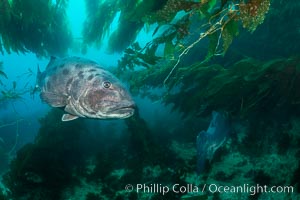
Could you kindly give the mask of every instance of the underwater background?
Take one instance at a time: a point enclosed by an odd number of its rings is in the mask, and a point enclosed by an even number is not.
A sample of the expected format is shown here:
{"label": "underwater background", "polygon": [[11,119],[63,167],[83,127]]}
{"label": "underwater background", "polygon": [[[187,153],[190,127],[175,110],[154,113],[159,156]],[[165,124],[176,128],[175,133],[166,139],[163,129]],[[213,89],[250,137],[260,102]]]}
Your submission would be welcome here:
{"label": "underwater background", "polygon": [[[211,199],[238,200],[300,199],[300,1],[294,0],[75,0],[0,0],[0,187],[0,200],[120,200],[125,199],[174,200],[178,199],[199,200]],[[81,118],[67,122],[60,121],[64,110],[51,107],[42,101],[36,88],[37,65],[44,71],[51,57],[79,56],[93,60],[118,77],[131,93],[136,104],[135,115],[126,119],[104,120]]]}

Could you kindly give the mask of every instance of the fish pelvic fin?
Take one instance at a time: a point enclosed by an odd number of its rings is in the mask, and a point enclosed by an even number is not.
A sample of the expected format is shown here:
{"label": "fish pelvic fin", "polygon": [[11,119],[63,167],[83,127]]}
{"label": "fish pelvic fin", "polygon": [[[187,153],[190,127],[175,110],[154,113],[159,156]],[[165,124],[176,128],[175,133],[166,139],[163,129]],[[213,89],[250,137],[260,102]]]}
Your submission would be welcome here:
{"label": "fish pelvic fin", "polygon": [[78,118],[79,117],[74,115],[68,114],[64,114],[62,117],[62,121],[69,121],[74,120]]}

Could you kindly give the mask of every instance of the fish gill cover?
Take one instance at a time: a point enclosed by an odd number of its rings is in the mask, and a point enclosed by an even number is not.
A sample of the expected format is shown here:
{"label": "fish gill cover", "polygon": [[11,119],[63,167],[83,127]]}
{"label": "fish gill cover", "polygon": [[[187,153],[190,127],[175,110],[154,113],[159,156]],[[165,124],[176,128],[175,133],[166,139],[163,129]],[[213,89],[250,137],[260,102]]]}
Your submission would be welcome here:
{"label": "fish gill cover", "polygon": [[[32,199],[36,200],[95,199],[171,199],[299,199],[300,106],[300,48],[299,15],[300,3],[296,0],[151,0],[84,0],[86,13],[80,38],[73,38],[69,22],[66,10],[71,0],[1,0],[0,5],[0,50],[3,56],[0,60],[4,67],[0,69],[0,152],[2,181],[0,199]],[[10,78],[26,63],[18,59],[25,55],[28,59],[31,52],[41,59],[55,55],[60,57],[81,52],[80,57],[91,57],[96,54],[95,60],[102,61],[104,55],[96,48],[106,46],[109,53],[121,53],[116,68],[108,68],[127,84],[137,103],[137,112],[126,120],[108,122],[82,119],[64,123],[60,121],[62,113],[59,109],[53,109],[46,114],[37,100],[28,100],[34,87],[29,80],[33,80],[36,62],[14,80]],[[225,138],[197,138],[198,134],[209,127],[213,110],[227,115],[233,132]],[[255,191],[233,192],[236,186],[257,186],[289,186],[290,191],[264,193]],[[203,185],[229,186],[232,192],[201,191]],[[204,154],[209,151],[204,145],[216,139],[220,145],[211,157]],[[197,168],[203,169],[203,160],[209,158],[208,167],[197,174]],[[8,64],[6,57],[17,52],[12,63]],[[123,190],[129,183],[134,191]],[[168,192],[162,194],[162,188],[170,188]],[[31,126],[39,118],[39,126]],[[36,106],[39,110],[35,113],[30,113]],[[136,189],[140,183],[144,190]],[[27,115],[22,116],[22,108]],[[111,66],[112,60],[106,66]],[[28,139],[30,134],[34,139]]]}

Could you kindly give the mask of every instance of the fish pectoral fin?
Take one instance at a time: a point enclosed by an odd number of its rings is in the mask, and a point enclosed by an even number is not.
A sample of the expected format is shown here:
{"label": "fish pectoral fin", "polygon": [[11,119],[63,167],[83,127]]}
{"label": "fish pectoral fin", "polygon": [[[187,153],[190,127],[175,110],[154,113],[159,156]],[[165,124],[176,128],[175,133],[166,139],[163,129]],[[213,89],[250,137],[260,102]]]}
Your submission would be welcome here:
{"label": "fish pectoral fin", "polygon": [[45,102],[49,104],[53,107],[62,107],[66,106],[66,102],[67,98],[66,96],[50,92],[41,92],[40,97],[41,95],[41,99]]}
{"label": "fish pectoral fin", "polygon": [[62,117],[62,121],[69,121],[74,120],[78,118],[79,117],[74,115],[68,114],[64,114]]}

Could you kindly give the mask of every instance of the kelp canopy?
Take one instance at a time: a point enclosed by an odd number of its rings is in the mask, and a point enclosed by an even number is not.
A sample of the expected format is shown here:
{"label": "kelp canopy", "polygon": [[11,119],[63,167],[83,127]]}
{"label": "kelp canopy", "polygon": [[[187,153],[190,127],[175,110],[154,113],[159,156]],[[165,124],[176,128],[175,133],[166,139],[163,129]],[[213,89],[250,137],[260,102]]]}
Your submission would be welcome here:
{"label": "kelp canopy", "polygon": [[[148,27],[153,24],[158,24],[156,30],[154,30],[153,35],[156,39],[152,40],[151,44],[142,49],[138,49],[139,53],[155,48],[160,44],[164,44],[165,53],[172,54],[176,48],[181,47],[183,40],[189,35],[191,30],[201,38],[210,37],[210,47],[208,56],[212,56],[216,51],[225,52],[228,48],[232,41],[234,36],[238,35],[238,26],[240,22],[245,28],[252,32],[256,29],[256,27],[264,21],[265,15],[269,11],[270,0],[251,0],[247,1],[241,0],[199,0],[197,1],[183,0],[119,0],[115,1],[103,0],[86,0],[87,5],[88,17],[85,23],[83,34],[84,41],[87,45],[95,42],[100,43],[109,32],[111,24],[119,12],[118,28],[109,34],[109,48],[113,51],[121,51],[135,41],[137,35],[143,27]],[[198,28],[191,27],[197,23]],[[162,33],[158,34],[160,28],[162,28]]]}
{"label": "kelp canopy", "polygon": [[[87,17],[83,25],[82,40],[83,46],[100,44],[107,39],[109,49],[113,52],[124,52],[123,56],[118,65],[118,74],[130,80],[131,90],[151,96],[148,89],[154,87],[166,87],[169,91],[164,97],[165,103],[172,103],[184,113],[195,111],[208,113],[213,109],[224,109],[235,113],[250,110],[258,105],[259,99],[245,99],[247,91],[254,91],[266,97],[273,83],[267,82],[260,88],[254,88],[257,79],[243,87],[243,97],[233,98],[242,92],[234,86],[243,84],[244,74],[238,74],[245,69],[244,73],[255,69],[255,77],[262,77],[271,70],[289,70],[283,67],[279,69],[274,65],[267,63],[256,64],[260,61],[235,59],[231,64],[228,69],[224,69],[221,63],[209,63],[212,57],[220,55],[224,56],[235,38],[243,29],[253,33],[259,25],[263,23],[266,15],[270,9],[270,0],[200,0],[196,1],[184,0],[118,0],[114,1],[106,0],[86,0]],[[38,55],[63,55],[71,45],[72,37],[69,31],[65,14],[68,1],[30,0],[4,0],[0,2],[1,13],[0,18],[1,50],[21,52],[30,51],[34,52]],[[294,14],[287,9],[291,3],[282,4],[277,0],[272,1],[277,7],[272,11],[276,14],[280,9],[290,15]],[[149,42],[144,45],[137,40],[137,36],[143,29],[153,36],[148,38]],[[183,58],[195,48],[197,52],[197,58],[187,63],[183,62]],[[231,96],[229,107],[218,106],[225,98]],[[111,30],[112,23],[118,21],[115,29]],[[298,102],[298,97],[290,98],[291,102]],[[189,109],[186,103],[178,102],[180,100],[186,102],[191,101]],[[174,88],[181,92],[175,94],[171,92]],[[194,96],[187,99],[177,97]],[[297,20],[294,16],[289,18]],[[194,84],[188,84],[191,80]],[[142,92],[141,88],[147,88]],[[217,93],[221,91],[227,94]],[[283,23],[281,27],[287,26]],[[297,57],[292,57],[297,61]],[[229,90],[233,94],[228,94]],[[202,101],[206,103],[196,103]],[[198,109],[197,105],[202,105]]]}
{"label": "kelp canopy", "polygon": [[[137,41],[133,42],[132,34],[128,37],[120,37],[118,41],[126,41],[131,45],[124,50],[124,56],[119,62],[119,70],[121,74],[129,69],[131,70],[140,69],[144,67],[148,75],[155,72],[159,73],[163,70],[168,70],[168,74],[164,73],[165,77],[160,83],[168,87],[168,82],[173,73],[181,62],[183,57],[193,49],[197,49],[199,52],[195,61],[208,62],[213,56],[224,56],[232,43],[234,38],[238,36],[241,29],[247,30],[251,33],[255,31],[258,26],[263,23],[264,19],[270,8],[270,0],[251,0],[247,1],[241,0],[203,0],[199,1],[173,0],[169,0],[162,4],[158,4],[161,6],[152,8],[143,6],[144,12],[139,12],[142,16],[132,19],[137,23],[142,21],[145,29],[151,25],[157,26],[152,31],[152,39],[144,46]],[[128,28],[136,33],[140,31],[142,27]],[[124,48],[120,46],[117,48],[110,42],[110,48],[115,49]],[[119,26],[115,32],[121,32],[124,27]],[[128,12],[121,11],[120,18]],[[114,34],[111,34],[110,41]]]}
{"label": "kelp canopy", "polygon": [[72,39],[68,25],[65,11],[67,4],[67,0],[56,0],[56,2],[49,0],[0,0],[0,50],[3,55],[5,49],[9,54],[11,51],[23,53],[29,51],[36,53],[38,56],[59,55],[64,55],[71,44]]}
{"label": "kelp canopy", "polygon": [[[154,39],[146,47],[139,49],[135,49],[131,48],[134,52],[147,53],[153,54],[157,47],[164,45],[164,50],[165,54],[173,54],[177,49],[180,53],[183,49],[189,50],[183,46],[189,45],[193,46],[195,45],[183,42],[190,34],[198,34],[199,39],[208,37],[210,41],[207,58],[216,53],[223,53],[227,50],[233,39],[238,33],[238,26],[241,22],[242,26],[252,32],[263,22],[265,15],[269,11],[270,0],[201,0],[197,1],[183,0],[118,0],[114,1],[106,0],[86,0],[87,18],[83,26],[83,46],[90,45],[96,43],[100,44],[107,35],[108,37],[109,50],[120,52],[131,46],[136,39],[137,34],[145,27],[149,27],[153,24],[157,25],[155,30],[150,29],[153,33]],[[68,21],[66,17],[66,9],[68,4],[68,0],[2,0],[0,3],[0,30],[1,38],[0,52],[6,50],[8,53],[12,51],[19,52],[31,51],[39,55],[63,55],[72,45],[72,36],[68,27]],[[112,22],[119,15],[117,28],[110,33]],[[137,55],[137,59],[141,59],[147,63],[150,59],[146,60]],[[138,61],[131,61],[139,63]]]}
{"label": "kelp canopy", "polygon": [[[300,94],[298,87],[300,84],[300,56],[287,59],[277,59],[267,62],[262,62],[248,58],[238,61],[230,68],[226,69],[222,66],[218,64],[211,65],[198,63],[192,65],[179,68],[174,75],[174,78],[170,79],[169,87],[175,88],[161,98],[166,104],[173,104],[175,108],[179,110],[186,115],[210,115],[213,110],[222,110],[236,116],[247,117],[263,118],[270,115],[279,114],[283,116],[288,113],[291,115],[300,111]],[[165,69],[153,72],[147,75],[145,70],[135,73],[136,78],[131,78],[132,91],[145,89],[146,94],[150,87],[159,87],[168,72]],[[151,96],[151,92],[145,95]],[[142,85],[142,87],[136,88]]]}

